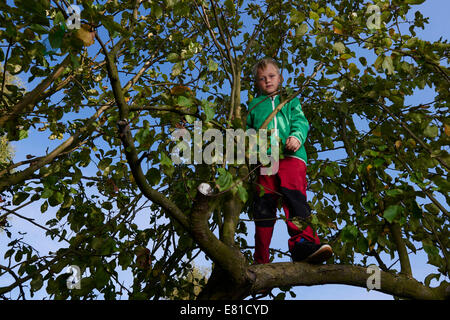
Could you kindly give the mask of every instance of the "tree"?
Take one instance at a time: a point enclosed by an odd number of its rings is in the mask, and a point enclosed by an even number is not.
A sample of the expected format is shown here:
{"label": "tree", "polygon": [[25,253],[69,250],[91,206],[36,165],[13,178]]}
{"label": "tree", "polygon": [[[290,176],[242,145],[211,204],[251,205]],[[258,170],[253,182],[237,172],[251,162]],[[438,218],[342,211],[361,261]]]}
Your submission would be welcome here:
{"label": "tree", "polygon": [[[103,298],[113,300],[125,292],[133,299],[192,296],[197,285],[203,285],[197,299],[241,299],[270,288],[335,283],[366,287],[366,263],[369,256],[375,257],[381,270],[381,291],[401,298],[448,299],[449,243],[448,214],[449,125],[448,114],[449,82],[448,56],[450,47],[446,40],[431,42],[419,39],[415,30],[426,26],[427,18],[417,11],[412,21],[407,21],[407,13],[424,0],[360,1],[251,1],[159,0],[81,1],[81,29],[69,29],[71,19],[68,1],[18,1],[0,4],[2,14],[0,59],[9,73],[38,83],[29,93],[12,83],[1,93],[0,134],[6,134],[9,140],[33,139],[42,134],[61,143],[43,154],[10,164],[0,172],[0,195],[12,203],[1,207],[0,217],[15,216],[33,223],[62,247],[56,252],[42,253],[6,230],[10,240],[0,275],[9,274],[14,281],[0,289],[1,296],[19,289],[18,297],[25,297],[24,287],[33,293],[44,287],[49,296],[58,299]],[[308,179],[314,196],[310,203],[315,213],[311,222],[322,238],[331,243],[336,254],[326,265],[316,266],[300,262],[253,265],[245,221],[251,218],[255,168],[246,163],[172,163],[170,155],[177,142],[171,136],[177,128],[194,134],[195,120],[201,121],[202,133],[211,127],[220,130],[245,128],[246,102],[254,97],[251,70],[255,62],[266,55],[280,60],[285,80],[282,95],[286,101],[298,95],[311,126],[307,144],[309,160]],[[431,264],[439,269],[422,283],[412,277],[411,253],[425,251]],[[209,280],[192,285],[193,260],[202,252],[213,262]],[[60,273],[68,265],[78,265],[83,275],[80,289],[67,289],[68,274]],[[35,222],[32,211],[25,216],[17,211],[35,202],[49,218],[45,225]],[[434,91],[433,101],[408,100],[427,86]],[[130,271],[134,280],[130,287],[123,286],[120,270]],[[386,256],[400,261],[400,271],[387,267]],[[333,160],[320,156],[326,151],[341,152]],[[144,226],[137,224],[138,215],[148,217]],[[440,282],[438,286],[429,286],[433,279]],[[51,49],[43,44],[47,38]]]}

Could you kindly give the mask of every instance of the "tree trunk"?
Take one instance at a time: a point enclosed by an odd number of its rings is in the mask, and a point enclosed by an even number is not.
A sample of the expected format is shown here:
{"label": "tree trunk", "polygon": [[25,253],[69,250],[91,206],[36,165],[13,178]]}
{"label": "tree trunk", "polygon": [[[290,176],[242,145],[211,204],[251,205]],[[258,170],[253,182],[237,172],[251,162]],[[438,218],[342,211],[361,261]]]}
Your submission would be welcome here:
{"label": "tree trunk", "polygon": [[236,283],[231,276],[217,265],[215,265],[213,269],[212,273],[207,283],[197,298],[199,300],[242,300],[250,294],[251,283],[248,282],[244,283]]}

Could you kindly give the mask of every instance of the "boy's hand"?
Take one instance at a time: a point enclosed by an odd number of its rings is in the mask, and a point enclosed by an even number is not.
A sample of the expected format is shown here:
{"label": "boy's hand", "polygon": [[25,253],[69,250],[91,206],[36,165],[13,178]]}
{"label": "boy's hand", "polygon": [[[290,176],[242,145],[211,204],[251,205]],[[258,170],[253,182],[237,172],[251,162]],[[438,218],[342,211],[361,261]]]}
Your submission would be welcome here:
{"label": "boy's hand", "polygon": [[299,140],[293,137],[289,137],[286,141],[285,148],[290,151],[295,152],[300,148],[301,144]]}

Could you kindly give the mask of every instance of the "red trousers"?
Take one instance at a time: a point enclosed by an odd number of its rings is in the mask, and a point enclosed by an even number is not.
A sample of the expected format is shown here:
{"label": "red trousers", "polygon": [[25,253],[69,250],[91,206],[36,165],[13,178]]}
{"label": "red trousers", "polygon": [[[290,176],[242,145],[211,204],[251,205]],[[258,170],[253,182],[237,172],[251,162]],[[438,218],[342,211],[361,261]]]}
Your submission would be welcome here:
{"label": "red trousers", "polygon": [[[280,159],[278,172],[274,175],[259,175],[257,181],[258,185],[254,203],[255,235],[255,251],[254,256],[255,262],[261,264],[269,262],[269,248],[276,219],[276,213],[279,200],[281,196],[282,203],[286,218],[288,232],[290,236],[288,243],[289,250],[292,251],[294,244],[302,239],[316,243],[320,243],[318,236],[310,226],[306,227],[304,230],[300,230],[295,224],[289,220],[295,217],[306,218],[312,213],[306,199],[306,189],[307,185],[306,174],[306,166],[303,160],[291,157],[287,157]],[[259,196],[261,188],[264,188],[264,195]]]}

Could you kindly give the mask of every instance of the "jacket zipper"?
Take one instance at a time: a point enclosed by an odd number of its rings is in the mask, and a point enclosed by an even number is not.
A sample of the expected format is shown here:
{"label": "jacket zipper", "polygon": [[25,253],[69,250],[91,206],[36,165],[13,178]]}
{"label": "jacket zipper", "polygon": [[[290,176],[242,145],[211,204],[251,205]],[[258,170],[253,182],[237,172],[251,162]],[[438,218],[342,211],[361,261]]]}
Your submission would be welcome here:
{"label": "jacket zipper", "polygon": [[[277,115],[275,115],[274,119],[275,133],[277,136]],[[276,96],[272,97],[271,96],[272,107],[273,112],[275,109],[275,103],[274,103]]]}

